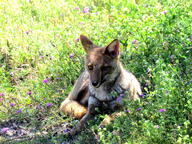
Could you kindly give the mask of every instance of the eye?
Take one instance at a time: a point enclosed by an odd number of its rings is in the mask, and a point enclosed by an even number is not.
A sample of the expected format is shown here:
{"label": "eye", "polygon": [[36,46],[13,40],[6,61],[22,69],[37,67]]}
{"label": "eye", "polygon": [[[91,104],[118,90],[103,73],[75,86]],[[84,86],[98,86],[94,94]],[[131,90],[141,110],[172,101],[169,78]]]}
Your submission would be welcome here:
{"label": "eye", "polygon": [[87,66],[89,70],[93,70],[93,65],[89,65]]}

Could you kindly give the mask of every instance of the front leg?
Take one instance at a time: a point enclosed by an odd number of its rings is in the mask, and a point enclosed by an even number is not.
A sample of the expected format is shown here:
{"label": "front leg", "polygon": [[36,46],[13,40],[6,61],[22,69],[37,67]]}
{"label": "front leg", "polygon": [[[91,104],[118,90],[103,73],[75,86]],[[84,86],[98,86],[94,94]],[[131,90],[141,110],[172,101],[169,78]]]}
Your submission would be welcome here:
{"label": "front leg", "polygon": [[88,110],[87,112],[83,117],[72,130],[71,129],[70,135],[74,135],[78,132],[82,130],[85,126],[86,122],[92,118],[93,118],[93,117],[95,113],[95,107],[99,106],[100,104],[100,102],[95,98],[91,96],[90,95],[88,102]]}
{"label": "front leg", "polygon": [[122,109],[122,105],[123,107],[122,103],[120,103],[116,100],[112,101],[107,103],[109,109],[113,111],[114,113],[106,115],[102,122],[100,123],[100,127],[103,127],[107,125],[117,117],[121,116],[123,114],[120,112],[114,112],[114,111]]}

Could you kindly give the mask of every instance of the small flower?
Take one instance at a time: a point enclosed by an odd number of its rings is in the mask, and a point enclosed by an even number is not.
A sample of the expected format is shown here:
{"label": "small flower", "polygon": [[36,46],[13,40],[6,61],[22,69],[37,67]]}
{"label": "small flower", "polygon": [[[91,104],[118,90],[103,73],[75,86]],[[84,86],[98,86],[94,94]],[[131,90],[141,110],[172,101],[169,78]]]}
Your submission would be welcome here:
{"label": "small flower", "polygon": [[60,38],[60,34],[57,33],[55,36],[55,37]]}
{"label": "small flower", "polygon": [[94,12],[96,13],[91,13],[97,15],[100,13],[98,12]]}
{"label": "small flower", "polygon": [[137,108],[136,111],[141,111],[143,109],[141,108]]}
{"label": "small flower", "polygon": [[112,133],[114,135],[119,135],[119,132],[117,130],[113,130]]}
{"label": "small flower", "polygon": [[42,108],[40,104],[39,103],[36,107],[36,109],[41,109]]}
{"label": "small flower", "polygon": [[0,98],[0,102],[4,100],[3,98]]}
{"label": "small flower", "polygon": [[78,23],[82,25],[86,23],[83,22]]}
{"label": "small flower", "polygon": [[16,112],[17,114],[22,113],[22,109],[18,109],[20,110],[16,110]]}
{"label": "small flower", "polygon": [[42,59],[46,56],[40,56],[41,60]]}
{"label": "small flower", "polygon": [[[63,78],[57,77],[55,78],[58,80],[62,79]],[[71,58],[71,57],[70,56],[70,58]]]}
{"label": "small flower", "polygon": [[159,112],[165,112],[167,110],[165,109],[160,109]]}
{"label": "small flower", "polygon": [[69,55],[70,59],[73,59],[75,55],[74,53],[73,53]]}
{"label": "small flower", "polygon": [[189,41],[192,42],[192,36],[191,34]]}
{"label": "small flower", "polygon": [[79,7],[75,7],[74,10],[80,10],[80,8]]}
{"label": "small flower", "polygon": [[162,11],[161,14],[165,14],[169,11],[166,10],[164,11]]}
{"label": "small flower", "polygon": [[14,74],[13,72],[12,72],[10,72],[10,76],[12,76],[13,78]]}
{"label": "small flower", "polygon": [[90,9],[87,7],[85,7],[83,11],[83,13],[88,13]]}
{"label": "small flower", "polygon": [[49,81],[49,79],[47,78],[43,80],[42,83],[48,83]]}
{"label": "small flower", "polygon": [[145,94],[140,94],[139,96],[143,98],[144,98]]}
{"label": "small flower", "polygon": [[71,130],[67,128],[67,129],[64,130],[64,133],[67,133]]}
{"label": "small flower", "polygon": [[33,31],[31,30],[29,30],[25,32],[27,35]]}
{"label": "small flower", "polygon": [[14,103],[10,103],[10,107],[13,107],[17,104]]}
{"label": "small flower", "polygon": [[48,108],[53,106],[53,103],[47,103],[46,105]]}
{"label": "small flower", "polygon": [[124,112],[128,113],[132,112],[131,111],[127,109],[125,110],[124,111]]}
{"label": "small flower", "polygon": [[2,128],[1,131],[2,134],[8,133],[6,132],[10,129],[8,128]]}
{"label": "small flower", "polygon": [[75,42],[79,42],[80,40],[81,39],[77,38],[76,37]]}
{"label": "small flower", "polygon": [[161,127],[158,125],[153,126],[158,129]]}
{"label": "small flower", "polygon": [[126,94],[122,93],[118,96],[122,97]]}
{"label": "small flower", "polygon": [[134,40],[133,39],[132,44],[137,44],[139,42],[136,40]]}
{"label": "small flower", "polygon": [[0,93],[0,96],[4,96],[5,94],[4,93]]}
{"label": "small flower", "polygon": [[32,91],[31,90],[27,92],[27,95],[32,95]]}
{"label": "small flower", "polygon": [[116,98],[116,102],[119,103],[122,101],[122,96],[121,98],[120,96]]}

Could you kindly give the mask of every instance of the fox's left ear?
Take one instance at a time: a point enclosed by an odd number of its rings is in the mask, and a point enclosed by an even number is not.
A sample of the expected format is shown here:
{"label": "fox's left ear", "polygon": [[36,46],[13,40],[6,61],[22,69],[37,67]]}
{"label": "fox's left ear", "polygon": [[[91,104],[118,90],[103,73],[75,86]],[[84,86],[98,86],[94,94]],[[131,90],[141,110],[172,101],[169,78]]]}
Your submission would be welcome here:
{"label": "fox's left ear", "polygon": [[105,54],[113,58],[115,58],[119,55],[119,51],[120,43],[118,39],[113,40],[108,46],[107,46],[105,50]]}

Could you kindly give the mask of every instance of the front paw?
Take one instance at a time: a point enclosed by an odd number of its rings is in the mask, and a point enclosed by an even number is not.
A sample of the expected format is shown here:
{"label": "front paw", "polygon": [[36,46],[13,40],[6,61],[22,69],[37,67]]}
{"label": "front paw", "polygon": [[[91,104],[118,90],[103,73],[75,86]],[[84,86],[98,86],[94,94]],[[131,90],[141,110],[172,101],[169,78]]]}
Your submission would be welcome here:
{"label": "front paw", "polygon": [[70,137],[71,136],[75,136],[78,132],[79,131],[75,128],[73,129],[69,132]]}
{"label": "front paw", "polygon": [[64,132],[67,136],[71,137],[69,136],[73,136],[77,134],[81,129],[81,125],[79,123],[72,129],[68,129],[64,130]]}
{"label": "front paw", "polygon": [[65,136],[69,137],[69,138],[77,134],[77,130],[75,129],[69,129],[71,130],[68,129],[64,130],[64,132]]}

